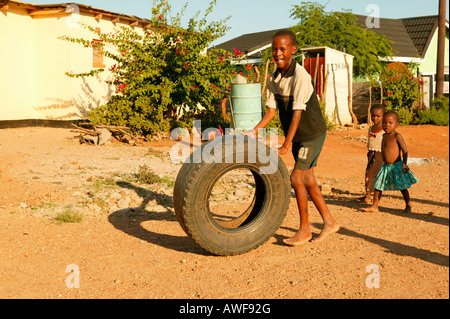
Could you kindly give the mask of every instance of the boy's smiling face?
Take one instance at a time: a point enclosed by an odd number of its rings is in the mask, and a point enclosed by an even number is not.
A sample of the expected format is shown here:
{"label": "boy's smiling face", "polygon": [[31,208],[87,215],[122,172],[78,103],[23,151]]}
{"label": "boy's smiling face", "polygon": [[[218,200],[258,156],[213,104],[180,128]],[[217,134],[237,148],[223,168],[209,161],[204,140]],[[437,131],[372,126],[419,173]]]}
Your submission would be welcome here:
{"label": "boy's smiling face", "polygon": [[297,51],[297,47],[293,43],[291,39],[288,35],[283,35],[279,36],[276,36],[273,41],[272,48],[272,55],[278,67],[284,71],[284,72],[288,70],[293,58],[293,56]]}

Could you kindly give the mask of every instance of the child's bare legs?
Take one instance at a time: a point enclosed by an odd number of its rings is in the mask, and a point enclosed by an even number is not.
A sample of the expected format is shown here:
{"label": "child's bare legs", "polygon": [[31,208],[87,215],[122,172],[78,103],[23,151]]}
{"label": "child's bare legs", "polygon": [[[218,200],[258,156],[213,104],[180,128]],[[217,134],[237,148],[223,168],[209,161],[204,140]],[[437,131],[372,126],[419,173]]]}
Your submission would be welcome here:
{"label": "child's bare legs", "polygon": [[371,196],[372,198],[371,194],[372,195],[370,191],[367,191],[365,196],[361,198],[362,201],[368,204],[371,203]]}
{"label": "child's bare legs", "polygon": [[296,194],[300,217],[300,224],[299,231],[292,237],[283,241],[289,245],[299,245],[308,241],[312,238],[312,234],[309,225],[308,217],[307,196],[308,193],[324,221],[324,227],[318,238],[313,241],[318,242],[322,241],[329,235],[333,234],[339,230],[339,226],[330,213],[315,179],[313,168],[306,171],[302,171],[295,169],[294,170],[291,176],[291,183]]}
{"label": "child's bare legs", "polygon": [[[378,208],[379,202],[381,198],[382,192],[378,190],[375,190],[373,203],[371,207],[365,208],[362,209],[366,212],[379,212]],[[411,212],[412,207],[411,205],[409,191],[406,189],[401,191],[402,194],[406,204],[406,209],[405,207],[404,212]]]}
{"label": "child's bare legs", "polygon": [[370,204],[372,201],[372,192],[368,189],[366,189],[366,193],[365,196],[359,198],[359,200],[365,203]]}
{"label": "child's bare legs", "polygon": [[382,191],[376,189],[374,192],[373,201],[372,207],[364,208],[362,209],[366,212],[379,212],[378,207],[380,199],[381,199]]}
{"label": "child's bare legs", "polygon": [[300,226],[298,232],[292,237],[285,240],[284,241],[286,244],[295,246],[304,243],[308,241],[312,238],[312,233],[309,226],[308,206],[307,199],[307,190],[303,182],[297,182],[297,180],[302,181],[304,177],[304,171],[300,171],[295,169],[291,176],[291,183],[295,192],[300,218]]}
{"label": "child's bare legs", "polygon": [[402,194],[406,204],[406,208],[405,208],[404,212],[411,212],[412,208],[411,204],[410,197],[408,189],[406,189],[401,191]]}

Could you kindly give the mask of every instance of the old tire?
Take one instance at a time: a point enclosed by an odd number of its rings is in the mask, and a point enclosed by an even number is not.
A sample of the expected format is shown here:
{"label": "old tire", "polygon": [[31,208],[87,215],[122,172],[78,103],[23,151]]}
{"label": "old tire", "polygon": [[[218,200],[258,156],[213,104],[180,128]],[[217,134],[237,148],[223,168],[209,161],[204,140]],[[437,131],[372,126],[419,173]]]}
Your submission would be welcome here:
{"label": "old tire", "polygon": [[[264,243],[277,231],[284,219],[288,208],[291,188],[287,168],[276,152],[271,151],[266,145],[248,137],[240,136],[225,136],[213,140],[196,149],[182,166],[176,181],[174,191],[174,206],[177,218],[183,229],[193,241],[212,254],[226,256],[243,254],[255,249]],[[255,187],[254,197],[251,205],[242,215],[229,222],[219,222],[212,217],[208,202],[212,188],[219,179],[226,173],[240,168],[249,169],[253,175]],[[214,161],[203,159],[199,161],[199,154],[214,155]],[[255,152],[255,144],[258,150],[257,156],[252,156],[250,152]],[[268,162],[272,165],[270,169]]]}

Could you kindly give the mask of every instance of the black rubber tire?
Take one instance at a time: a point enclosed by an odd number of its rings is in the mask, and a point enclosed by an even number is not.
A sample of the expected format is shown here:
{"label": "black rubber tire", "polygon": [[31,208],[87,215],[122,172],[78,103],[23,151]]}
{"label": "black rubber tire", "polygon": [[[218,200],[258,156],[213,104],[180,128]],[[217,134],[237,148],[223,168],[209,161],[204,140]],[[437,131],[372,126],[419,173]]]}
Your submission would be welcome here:
{"label": "black rubber tire", "polygon": [[[243,254],[255,249],[267,241],[277,231],[284,219],[288,208],[291,190],[288,171],[283,161],[275,152],[270,152],[268,146],[252,138],[230,135],[212,140],[198,148],[191,155],[189,159],[181,168],[175,183],[173,198],[176,216],[184,231],[202,248],[215,255],[228,256]],[[213,218],[209,209],[208,199],[212,189],[217,181],[226,173],[239,168],[249,169],[253,175],[256,183],[254,199],[247,212],[238,217],[231,228],[225,223],[219,223]],[[217,154],[216,163],[205,163],[202,159],[201,163],[193,163],[195,157],[204,152],[216,149],[223,149]],[[255,163],[254,157],[249,161],[249,150],[255,150],[255,144],[265,152],[258,152]],[[270,174],[267,173],[268,163],[277,163],[277,168],[272,166]],[[234,153],[224,151],[226,147]]]}

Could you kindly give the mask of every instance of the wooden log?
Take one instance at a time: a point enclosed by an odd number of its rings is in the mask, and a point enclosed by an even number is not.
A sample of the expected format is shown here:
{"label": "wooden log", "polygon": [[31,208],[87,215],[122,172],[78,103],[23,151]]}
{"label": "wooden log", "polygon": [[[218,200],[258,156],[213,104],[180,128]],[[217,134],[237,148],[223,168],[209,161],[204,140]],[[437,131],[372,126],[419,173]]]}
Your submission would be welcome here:
{"label": "wooden log", "polygon": [[75,133],[79,133],[81,135],[99,136],[101,134],[99,133],[95,134],[93,133],[87,132],[83,130],[71,130],[71,132]]}
{"label": "wooden log", "polygon": [[72,126],[76,128],[79,131],[89,135],[96,136],[101,135],[99,134],[102,134],[97,131],[93,130],[89,130],[78,126],[72,123]]}
{"label": "wooden log", "polygon": [[100,124],[96,124],[93,126],[102,128],[115,129],[131,129],[125,126],[115,126]]}

